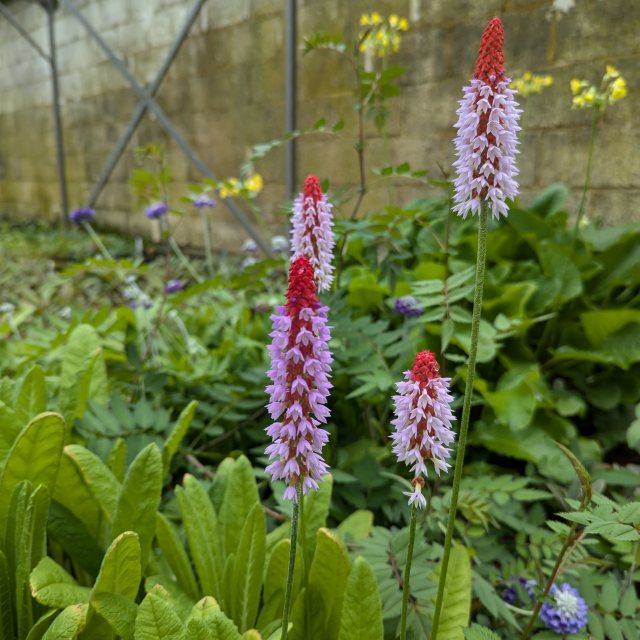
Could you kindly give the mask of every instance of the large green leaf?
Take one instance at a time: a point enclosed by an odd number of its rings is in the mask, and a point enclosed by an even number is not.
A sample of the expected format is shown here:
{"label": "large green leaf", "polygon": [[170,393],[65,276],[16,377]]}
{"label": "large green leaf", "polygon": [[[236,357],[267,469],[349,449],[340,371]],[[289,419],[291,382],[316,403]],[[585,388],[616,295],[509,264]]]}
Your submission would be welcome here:
{"label": "large green leaf", "polygon": [[44,412],[46,408],[46,392],[44,371],[39,365],[35,365],[29,371],[22,382],[16,401],[15,410],[15,416],[22,424],[26,424],[34,417],[39,414]]}
{"label": "large green leaf", "polygon": [[92,598],[99,593],[106,592],[117,594],[133,600],[138,592],[142,573],[141,566],[141,548],[138,534],[132,531],[126,531],[115,538],[105,554],[99,574],[96,580],[91,593]]}
{"label": "large green leaf", "polygon": [[[465,547],[456,544],[451,550],[444,591],[441,616],[436,640],[464,640],[463,628],[468,626],[471,602],[471,570],[469,556]],[[434,581],[438,582],[440,574],[441,563],[439,563],[435,570]]]}
{"label": "large green leaf", "polygon": [[8,562],[4,553],[0,548],[0,640],[13,640],[14,634],[14,619],[13,602],[10,570]]}
{"label": "large green leaf", "polygon": [[240,640],[241,636],[235,624],[229,619],[224,614],[214,599],[210,597],[205,597],[194,606],[186,622],[187,632],[187,640]]}
{"label": "large green leaf", "polygon": [[186,474],[184,480],[183,487],[176,487],[176,495],[194,565],[199,579],[201,591],[206,595],[220,596],[220,588],[222,576],[222,559],[219,538],[217,516],[207,493],[194,477]]}
{"label": "large green leaf", "polygon": [[314,630],[322,628],[321,637],[325,640],[331,640],[337,638],[340,626],[340,618],[343,606],[343,599],[350,567],[347,551],[344,545],[336,535],[327,529],[321,527],[317,532],[317,543],[308,578],[307,618]]}
{"label": "large green leaf", "polygon": [[240,456],[230,470],[226,485],[224,497],[219,513],[220,532],[226,554],[235,553],[239,542],[239,533],[254,505],[259,503],[259,497],[253,469],[248,459],[244,456]]}
{"label": "large green leaf", "polygon": [[43,637],[43,640],[75,640],[83,629],[86,623],[88,607],[86,604],[75,604],[64,609],[51,625]]}
{"label": "large green leaf", "polygon": [[327,474],[319,485],[319,490],[310,492],[303,500],[303,504],[301,522],[301,534],[304,538],[303,547],[305,555],[305,563],[310,564],[314,554],[317,538],[318,529],[325,527],[330,505],[333,486],[333,477]]}
{"label": "large green leaf", "polygon": [[135,640],[185,640],[186,634],[184,625],[172,607],[167,594],[161,587],[155,586],[146,596],[139,607],[136,619],[134,636]]}
{"label": "large green leaf", "polygon": [[53,492],[55,486],[61,459],[65,433],[65,424],[61,416],[55,413],[43,413],[33,419],[21,432],[10,451],[5,463],[0,473],[0,536],[4,530],[9,504],[15,485],[24,480],[29,480],[36,486],[42,484],[49,489],[49,493]]}
{"label": "large green leaf", "polygon": [[156,536],[158,544],[163,554],[175,576],[178,583],[185,592],[188,595],[195,600],[199,597],[199,592],[195,577],[188,556],[176,530],[170,522],[162,513],[158,512],[156,523]]}
{"label": "large green leaf", "polygon": [[261,504],[255,504],[246,519],[240,533],[234,567],[233,587],[230,611],[231,617],[238,625],[240,630],[244,631],[253,626],[256,620],[260,599],[265,562],[266,528],[265,516]]}
{"label": "large green leaf", "polygon": [[53,560],[44,556],[33,570],[30,577],[31,593],[39,603],[52,608],[63,609],[71,605],[87,603],[91,592],[90,588],[78,585],[75,579]]}
{"label": "large green leaf", "polygon": [[340,621],[338,640],[383,640],[382,607],[376,579],[373,570],[367,561],[359,555],[353,563],[348,577]]}
{"label": "large green leaf", "polygon": [[75,418],[83,416],[89,398],[101,404],[105,404],[109,397],[109,386],[105,363],[98,333],[92,325],[80,324],[70,334],[63,355],[60,378],[60,404],[65,413]]}
{"label": "large green leaf", "polygon": [[598,310],[585,312],[580,315],[580,320],[588,340],[594,346],[598,347],[609,337],[629,323],[640,323],[640,310],[626,309],[608,309],[606,310]]}
{"label": "large green leaf", "polygon": [[163,475],[166,476],[168,474],[171,462],[173,457],[177,451],[181,442],[185,435],[192,421],[198,406],[198,401],[191,401],[179,416],[164,445],[162,453],[163,463]]}
{"label": "large green leaf", "polygon": [[105,619],[116,633],[124,640],[133,640],[135,621],[137,616],[138,608],[134,601],[122,595],[106,592],[100,592],[91,598],[91,604],[101,617]]}
{"label": "large green leaf", "polygon": [[155,444],[150,444],[137,455],[126,474],[119,496],[113,522],[111,534],[113,539],[124,531],[135,531],[139,537],[142,567],[146,566],[147,561],[156,529],[156,512],[160,503],[162,486],[162,460],[160,451]]}

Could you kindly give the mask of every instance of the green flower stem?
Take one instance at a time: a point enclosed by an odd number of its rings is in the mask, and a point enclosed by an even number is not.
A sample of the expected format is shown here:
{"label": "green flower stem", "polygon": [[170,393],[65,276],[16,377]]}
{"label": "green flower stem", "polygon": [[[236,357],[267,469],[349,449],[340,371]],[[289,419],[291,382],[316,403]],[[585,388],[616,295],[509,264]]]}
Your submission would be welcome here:
{"label": "green flower stem", "polygon": [[403,582],[403,589],[402,608],[401,621],[400,640],[406,640],[407,614],[410,591],[410,576],[416,529],[417,511],[417,507],[415,503],[412,506],[410,524],[409,539],[406,562],[404,571]]}
{"label": "green flower stem", "polygon": [[586,170],[581,199],[575,223],[573,235],[573,244],[575,244],[577,234],[579,226],[585,213],[586,207],[587,197],[590,189],[591,183],[592,170],[598,127],[601,117],[601,111],[597,109],[594,112],[590,131],[590,135],[588,149]]}
{"label": "green flower stem", "polygon": [[194,279],[197,283],[201,283],[203,279],[197,272],[194,268],[191,263],[185,255],[180,248],[178,244],[173,237],[169,234],[169,244],[175,254],[179,260]]}
{"label": "green flower stem", "polygon": [[89,222],[84,219],[81,223],[83,227],[90,237],[102,255],[104,259],[112,261],[115,260]]}
{"label": "green flower stem", "polygon": [[455,464],[452,495],[449,510],[446,534],[431,636],[432,640],[437,639],[437,632],[441,614],[445,584],[454,530],[458,498],[464,460],[474,382],[483,294],[486,257],[487,231],[487,207],[483,204],[480,215],[474,301],[471,334],[471,341],[460,431]]}
{"label": "green flower stem", "polygon": [[201,207],[200,212],[204,243],[205,253],[205,260],[208,276],[213,277],[214,270],[213,267],[213,255],[209,219],[206,207]]}
{"label": "green flower stem", "polygon": [[301,490],[301,484],[299,481],[296,488],[297,496],[297,500],[294,504],[291,525],[291,545],[290,550],[288,572],[285,595],[281,635],[281,640],[286,640],[288,633],[288,624],[291,605],[291,601],[296,555],[297,540],[300,505],[302,497]]}

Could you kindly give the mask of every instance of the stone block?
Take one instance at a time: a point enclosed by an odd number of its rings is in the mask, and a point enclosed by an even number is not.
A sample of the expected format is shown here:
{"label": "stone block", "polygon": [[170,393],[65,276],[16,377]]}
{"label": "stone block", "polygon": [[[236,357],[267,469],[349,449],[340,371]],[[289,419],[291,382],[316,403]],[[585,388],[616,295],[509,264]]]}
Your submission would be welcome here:
{"label": "stone block", "polygon": [[232,3],[227,0],[209,0],[204,10],[206,11],[209,19],[208,23],[210,29],[218,29],[232,25],[250,18],[251,0],[234,0]]}

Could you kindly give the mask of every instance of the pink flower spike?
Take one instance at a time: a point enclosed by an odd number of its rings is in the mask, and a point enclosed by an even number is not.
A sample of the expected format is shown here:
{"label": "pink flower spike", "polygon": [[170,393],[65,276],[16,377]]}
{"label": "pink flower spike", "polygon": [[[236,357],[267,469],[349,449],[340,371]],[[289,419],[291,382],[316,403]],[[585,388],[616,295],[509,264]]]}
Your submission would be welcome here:
{"label": "pink flower spike", "polygon": [[266,450],[270,463],[266,469],[274,480],[282,479],[288,483],[283,498],[297,501],[296,485],[301,481],[303,494],[307,494],[310,489],[317,489],[319,480],[326,474],[328,468],[322,456],[323,445],[328,441],[329,433],[319,426],[331,414],[326,406],[331,385],[329,381],[332,357],[327,345],[330,335],[326,321],[328,308],[322,306],[316,296],[313,267],[307,257],[301,256],[293,260],[290,267],[286,306],[277,307],[273,317],[272,343],[269,347],[271,366],[267,374],[273,383],[265,389],[270,395],[270,402],[266,405],[274,422],[266,430],[273,441]]}
{"label": "pink flower spike", "polygon": [[399,462],[405,462],[414,474],[412,482],[414,492],[404,492],[409,498],[409,505],[416,503],[417,508],[424,508],[427,504],[422,492],[427,474],[427,462],[431,462],[437,475],[449,468],[447,461],[451,454],[449,446],[455,441],[455,434],[451,428],[451,423],[454,419],[450,406],[453,399],[449,392],[449,378],[439,377],[439,366],[433,353],[429,351],[421,351],[416,355],[412,369],[405,372],[405,380],[396,384],[399,394],[393,397],[395,418],[392,422],[396,431],[390,436],[393,441],[393,450]]}
{"label": "pink flower spike", "polygon": [[291,245],[292,261],[301,256],[307,256],[314,270],[318,292],[328,291],[333,280],[333,270],[332,261],[335,242],[333,232],[332,206],[322,192],[318,178],[310,175],[305,181],[303,191],[294,202],[292,221],[292,233]]}
{"label": "pink flower spike", "polygon": [[455,140],[457,159],[453,165],[456,169],[455,189],[453,210],[464,218],[470,213],[479,215],[483,202],[487,202],[494,218],[508,215],[508,208],[505,201],[515,197],[518,192],[518,185],[515,179],[519,172],[516,166],[518,120],[521,112],[514,98],[515,91],[509,87],[510,79],[505,75],[503,45],[504,31],[500,18],[494,17],[488,24],[482,37],[475,70],[470,85],[464,88],[464,97],[459,103],[457,127],[458,134]]}

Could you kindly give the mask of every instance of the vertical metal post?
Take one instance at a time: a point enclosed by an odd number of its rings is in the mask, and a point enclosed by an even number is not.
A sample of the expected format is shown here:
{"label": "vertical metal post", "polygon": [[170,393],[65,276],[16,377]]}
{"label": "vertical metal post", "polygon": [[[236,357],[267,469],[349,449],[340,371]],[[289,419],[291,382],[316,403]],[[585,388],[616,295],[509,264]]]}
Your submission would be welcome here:
{"label": "vertical metal post", "polygon": [[[287,133],[296,130],[297,69],[297,0],[286,0],[285,17],[285,129]],[[296,191],[296,142],[293,138],[286,143],[285,152],[285,185],[287,198],[294,198]]]}
{"label": "vertical metal post", "polygon": [[55,0],[47,0],[46,10],[48,18],[49,44],[49,60],[51,69],[51,73],[53,94],[53,111],[56,145],[56,155],[59,183],[60,187],[61,213],[64,224],[68,224],[68,200],[64,153],[64,147],[60,103],[59,83],[56,53],[54,17],[56,6]]}

